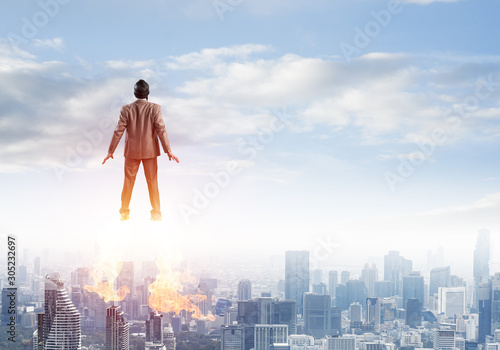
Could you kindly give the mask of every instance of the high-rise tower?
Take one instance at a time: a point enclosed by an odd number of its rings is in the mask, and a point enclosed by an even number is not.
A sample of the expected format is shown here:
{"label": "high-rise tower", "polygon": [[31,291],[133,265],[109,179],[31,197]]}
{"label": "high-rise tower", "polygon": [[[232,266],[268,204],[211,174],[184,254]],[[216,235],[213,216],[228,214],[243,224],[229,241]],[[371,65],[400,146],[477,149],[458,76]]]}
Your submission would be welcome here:
{"label": "high-rise tower", "polygon": [[403,304],[410,298],[415,298],[419,300],[421,307],[423,307],[424,301],[424,279],[417,270],[408,275],[403,277]]}
{"label": "high-rise tower", "polygon": [[129,324],[125,320],[123,316],[123,312],[119,310],[121,308],[118,306],[112,306],[106,309],[106,350],[129,350]]}
{"label": "high-rise tower", "polygon": [[474,253],[473,269],[473,273],[475,288],[474,308],[477,308],[479,299],[478,298],[478,293],[480,284],[488,281],[489,275],[490,246],[490,231],[482,229],[478,231],[476,246]]}
{"label": "high-rise tower", "polygon": [[163,332],[162,319],[163,315],[158,313],[157,311],[151,311],[149,320],[146,321],[146,342],[159,343],[163,343]]}
{"label": "high-rise tower", "polygon": [[491,335],[495,334],[495,330],[500,329],[500,272],[496,272],[491,281],[491,331]]}
{"label": "high-rise tower", "polygon": [[403,277],[409,274],[412,270],[412,261],[400,256],[398,251],[390,251],[384,258],[384,281],[392,281],[394,284],[394,291],[395,295],[402,296],[402,285]]}
{"label": "high-rise tower", "polygon": [[368,297],[374,297],[375,295],[375,283],[378,279],[378,270],[374,263],[371,267],[367,264],[365,264],[365,266],[362,271],[362,274],[361,279],[365,284],[368,293]]}
{"label": "high-rise tower", "polygon": [[45,305],[42,326],[43,328],[38,331],[39,337],[38,341],[43,341],[42,349],[46,350],[81,350],[81,334],[80,315],[70,299],[58,273],[54,273],[46,276],[45,287]]}
{"label": "high-rise tower", "polygon": [[429,292],[429,296],[433,296],[438,293],[438,289],[441,287],[451,287],[450,266],[442,267],[435,268],[430,271],[430,279]]}
{"label": "high-rise tower", "polygon": [[250,300],[251,298],[251,281],[247,279],[243,279],[245,280],[241,280],[238,284],[238,299],[239,301]]}
{"label": "high-rise tower", "polygon": [[298,314],[303,314],[303,294],[309,292],[309,251],[286,251],[285,260],[285,298],[288,300],[295,300]]}
{"label": "high-rise tower", "polygon": [[332,298],[332,305],[334,305],[335,304],[336,290],[338,283],[338,272],[336,271],[329,271],[328,289],[330,297]]}

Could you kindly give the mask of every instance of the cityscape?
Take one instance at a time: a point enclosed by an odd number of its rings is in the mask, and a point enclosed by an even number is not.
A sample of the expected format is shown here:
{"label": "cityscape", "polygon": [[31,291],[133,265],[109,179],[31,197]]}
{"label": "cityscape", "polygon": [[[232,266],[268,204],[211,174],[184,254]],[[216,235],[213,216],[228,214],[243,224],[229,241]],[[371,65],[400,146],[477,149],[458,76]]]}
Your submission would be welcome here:
{"label": "cityscape", "polygon": [[[441,246],[436,253],[428,252],[426,269],[416,270],[413,262],[394,249],[383,255],[383,266],[361,261],[357,270],[325,269],[312,263],[312,253],[307,250],[288,250],[259,264],[240,266],[209,263],[202,269],[190,267],[190,261],[183,260],[171,265],[159,259],[141,262],[127,261],[118,262],[116,278],[104,277],[96,282],[95,267],[60,267],[61,272],[43,264],[44,258],[32,255],[26,250],[17,271],[17,289],[9,288],[9,274],[5,273],[0,283],[2,289],[1,328],[3,333],[14,332],[15,341],[2,338],[1,349],[82,349],[178,350],[189,349],[252,350],[394,350],[398,349],[471,350],[499,350],[500,343],[500,272],[495,271],[491,255],[491,232],[482,228],[477,234],[473,255],[468,257],[473,268],[472,276],[457,276],[452,266],[444,264],[444,250]],[[207,267],[218,266],[216,271]]]}
{"label": "cityscape", "polygon": [[[500,161],[500,56],[498,15],[500,0],[145,0],[37,0],[0,2],[0,251],[0,350],[172,350],[500,350]],[[111,157],[109,146],[118,124],[123,132],[122,108],[145,96],[155,115],[164,124],[162,149],[139,170],[129,208],[119,206],[125,178],[130,185],[138,163],[128,161],[129,128]]]}

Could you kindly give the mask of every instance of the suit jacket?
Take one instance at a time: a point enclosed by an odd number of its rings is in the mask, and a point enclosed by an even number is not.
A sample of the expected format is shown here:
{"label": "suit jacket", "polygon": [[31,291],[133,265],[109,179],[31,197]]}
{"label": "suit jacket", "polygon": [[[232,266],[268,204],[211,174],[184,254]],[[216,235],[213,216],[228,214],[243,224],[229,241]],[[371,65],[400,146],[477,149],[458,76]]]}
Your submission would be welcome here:
{"label": "suit jacket", "polygon": [[149,102],[146,100],[137,100],[134,102],[126,105],[121,108],[120,117],[112,138],[109,148],[108,153],[113,154],[125,130],[127,130],[125,141],[125,146],[124,155],[126,158],[139,159],[145,159],[154,158],[161,155],[158,139],[160,140],[165,153],[171,150],[164,122],[161,113],[161,106],[157,104]]}

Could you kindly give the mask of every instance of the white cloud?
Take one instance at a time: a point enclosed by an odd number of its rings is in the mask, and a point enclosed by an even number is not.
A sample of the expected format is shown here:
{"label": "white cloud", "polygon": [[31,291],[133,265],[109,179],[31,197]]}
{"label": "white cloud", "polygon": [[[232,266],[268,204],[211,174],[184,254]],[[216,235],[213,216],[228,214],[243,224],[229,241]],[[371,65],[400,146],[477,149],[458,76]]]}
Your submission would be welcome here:
{"label": "white cloud", "polygon": [[[425,60],[403,54],[371,53],[347,63],[340,60],[303,57],[291,53],[270,59],[263,59],[258,55],[272,50],[270,46],[251,44],[203,50],[162,60],[83,62],[72,66],[63,62],[41,61],[26,51],[13,51],[5,42],[0,48],[0,77],[5,83],[0,90],[2,109],[0,114],[1,144],[14,147],[0,151],[0,157],[5,164],[25,164],[17,160],[22,156],[34,167],[47,165],[50,158],[64,162],[69,148],[73,149],[86,140],[86,133],[99,127],[102,121],[116,122],[120,106],[133,100],[132,87],[139,74],[156,85],[150,99],[162,105],[169,133],[174,134],[178,144],[195,143],[209,146],[214,144],[235,146],[236,140],[269,127],[275,118],[273,109],[288,106],[293,113],[288,127],[291,132],[308,132],[318,126],[329,127],[321,131],[323,140],[347,128],[359,135],[356,142],[371,143],[391,142],[410,143],[422,142],[438,128],[447,127],[442,117],[446,108],[462,103],[465,99],[458,96],[453,81],[442,80],[438,88],[432,85],[448,67],[459,67],[463,62],[449,62],[441,58],[431,65]],[[471,132],[493,140],[498,134],[498,127],[490,125],[500,117],[496,98],[483,100],[457,132],[449,130],[448,140],[456,141]],[[95,153],[105,151],[113,124],[101,133],[101,140],[92,146],[92,153],[82,162],[82,166]],[[39,139],[40,149],[29,153],[21,146],[28,139]],[[109,72],[108,76],[88,79],[88,74],[103,67]],[[461,95],[465,97],[476,89],[473,83],[461,89]],[[176,81],[161,79],[163,75],[169,77],[175,71]],[[485,70],[475,59],[479,73]],[[489,57],[487,67],[493,67]],[[472,71],[468,70],[464,74],[470,76]],[[400,156],[406,152],[396,151]]]}
{"label": "white cloud", "polygon": [[49,48],[54,49],[58,51],[61,51],[64,47],[63,39],[62,38],[44,39],[44,40],[36,38],[32,40],[32,44],[34,47],[41,48]]}
{"label": "white cloud", "polygon": [[270,46],[258,44],[247,44],[230,47],[214,48],[207,48],[200,51],[182,55],[169,57],[171,61],[166,64],[166,68],[174,70],[180,69],[181,70],[205,70],[218,71],[218,65],[224,64],[225,61],[229,59],[240,61],[247,59],[250,55],[271,50]]}
{"label": "white cloud", "polygon": [[105,64],[106,68],[114,70],[130,70],[145,69],[149,68],[154,67],[155,63],[155,61],[151,60],[141,61],[125,60],[127,61],[117,60],[113,60],[109,61],[106,61]]}

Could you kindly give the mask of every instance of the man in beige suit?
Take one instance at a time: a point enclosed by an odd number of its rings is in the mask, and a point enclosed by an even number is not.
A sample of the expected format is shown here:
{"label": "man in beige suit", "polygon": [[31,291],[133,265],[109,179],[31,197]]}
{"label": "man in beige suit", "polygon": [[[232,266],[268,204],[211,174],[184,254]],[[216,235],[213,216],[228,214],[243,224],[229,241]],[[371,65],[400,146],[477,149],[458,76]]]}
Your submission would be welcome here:
{"label": "man in beige suit", "polygon": [[154,103],[148,102],[149,86],[142,78],[134,85],[134,94],[137,100],[122,107],[119,120],[114,132],[108,151],[108,155],[104,158],[103,165],[109,158],[113,158],[113,154],[125,130],[127,130],[125,141],[125,149],[124,153],[125,159],[124,169],[125,177],[121,198],[122,204],[120,211],[122,221],[129,219],[129,205],[133,188],[140,163],[142,162],[148,187],[151,205],[151,220],[160,221],[161,217],[157,175],[157,157],[161,155],[158,138],[161,142],[164,152],[168,154],[169,160],[174,160],[179,163],[178,158],[172,153],[161,113],[161,106]]}

